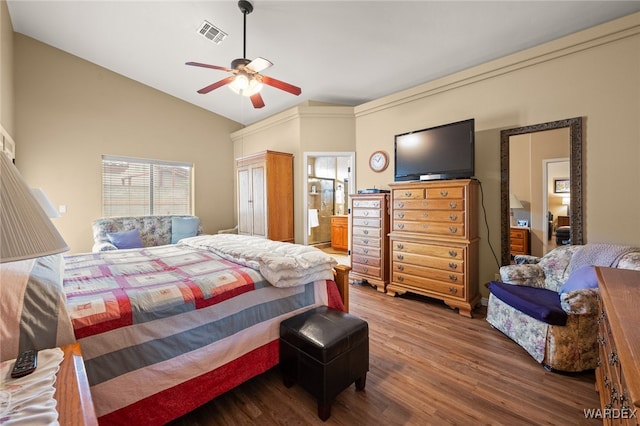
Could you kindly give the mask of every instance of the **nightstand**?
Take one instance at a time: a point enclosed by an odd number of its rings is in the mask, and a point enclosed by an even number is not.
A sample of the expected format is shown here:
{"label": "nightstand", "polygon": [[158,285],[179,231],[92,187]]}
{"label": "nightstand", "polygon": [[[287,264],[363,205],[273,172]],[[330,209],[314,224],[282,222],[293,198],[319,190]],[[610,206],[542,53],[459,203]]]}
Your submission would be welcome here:
{"label": "nightstand", "polygon": [[530,232],[529,228],[523,227],[510,227],[510,250],[512,256],[519,255],[530,255]]}

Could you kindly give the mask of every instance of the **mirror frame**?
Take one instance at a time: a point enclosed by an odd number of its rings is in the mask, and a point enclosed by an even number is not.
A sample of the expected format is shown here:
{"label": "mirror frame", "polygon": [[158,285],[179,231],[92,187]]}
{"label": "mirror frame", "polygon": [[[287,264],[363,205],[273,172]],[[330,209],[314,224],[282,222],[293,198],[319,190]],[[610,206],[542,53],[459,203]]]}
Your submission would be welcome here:
{"label": "mirror frame", "polygon": [[570,189],[571,193],[570,202],[570,236],[571,244],[583,244],[583,175],[582,171],[583,159],[583,121],[581,116],[573,118],[504,130],[501,130],[501,239],[502,265],[507,265],[511,263],[509,234],[510,230],[509,199],[509,140],[510,136],[525,134],[568,127],[570,132]]}

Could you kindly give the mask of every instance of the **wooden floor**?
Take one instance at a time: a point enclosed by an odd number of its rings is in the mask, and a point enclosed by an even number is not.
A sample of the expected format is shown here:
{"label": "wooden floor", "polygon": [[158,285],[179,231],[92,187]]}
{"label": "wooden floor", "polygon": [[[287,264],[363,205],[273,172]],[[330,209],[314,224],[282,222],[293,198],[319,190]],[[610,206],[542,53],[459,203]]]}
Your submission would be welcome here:
{"label": "wooden floor", "polygon": [[370,338],[370,369],[364,391],[356,392],[354,386],[342,392],[334,402],[330,419],[323,423],[317,417],[316,401],[298,386],[285,388],[276,367],[170,424],[175,425],[379,425],[428,425],[435,424],[476,425],[481,424],[502,425],[558,425],[603,424],[596,420],[586,420],[583,409],[599,408],[593,371],[571,375],[547,372],[522,349],[486,322],[482,311],[476,312],[473,319],[464,318],[438,301],[416,297],[389,297],[368,286],[351,285],[351,313],[369,322]]}

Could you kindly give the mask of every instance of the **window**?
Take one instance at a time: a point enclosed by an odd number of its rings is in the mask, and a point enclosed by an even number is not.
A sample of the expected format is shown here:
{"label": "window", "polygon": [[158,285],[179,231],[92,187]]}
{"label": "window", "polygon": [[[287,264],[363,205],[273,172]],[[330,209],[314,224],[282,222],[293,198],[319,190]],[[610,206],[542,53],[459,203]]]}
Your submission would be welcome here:
{"label": "window", "polygon": [[181,214],[188,215],[192,214],[193,172],[193,164],[145,159],[109,156],[103,155],[102,160],[103,217]]}

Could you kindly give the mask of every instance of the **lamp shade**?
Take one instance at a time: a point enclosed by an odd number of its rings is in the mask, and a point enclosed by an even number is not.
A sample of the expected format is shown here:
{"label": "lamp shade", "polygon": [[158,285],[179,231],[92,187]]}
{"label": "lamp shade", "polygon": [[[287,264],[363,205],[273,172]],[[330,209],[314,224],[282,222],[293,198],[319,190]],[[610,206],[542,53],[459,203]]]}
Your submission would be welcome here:
{"label": "lamp shade", "polygon": [[523,208],[523,206],[519,199],[517,198],[515,194],[511,193],[510,192],[509,199],[509,205],[510,209],[519,209]]}
{"label": "lamp shade", "polygon": [[570,205],[570,199],[569,197],[566,197],[562,198],[562,205],[568,205],[566,206]]}
{"label": "lamp shade", "polygon": [[56,209],[53,204],[41,188],[32,188],[31,190],[32,194],[37,201],[40,206],[44,211],[49,218],[58,218],[61,216]]}
{"label": "lamp shade", "polygon": [[16,261],[55,254],[69,250],[68,246],[44,211],[40,206],[18,171],[5,154],[0,153],[0,263]]}

